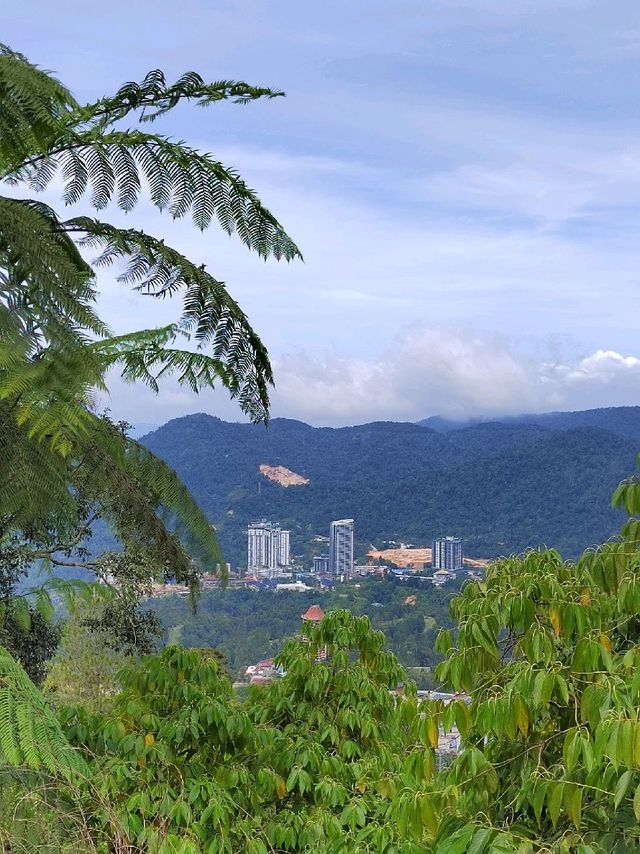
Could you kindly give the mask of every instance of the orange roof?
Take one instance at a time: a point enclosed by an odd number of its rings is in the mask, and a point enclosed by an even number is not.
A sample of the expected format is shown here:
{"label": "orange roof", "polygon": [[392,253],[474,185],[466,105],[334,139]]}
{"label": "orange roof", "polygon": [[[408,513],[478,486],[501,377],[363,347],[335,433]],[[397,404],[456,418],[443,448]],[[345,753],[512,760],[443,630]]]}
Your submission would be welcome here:
{"label": "orange roof", "polygon": [[302,615],[302,619],[306,621],[310,621],[317,622],[321,621],[324,617],[324,613],[320,606],[316,604],[310,606],[306,613]]}

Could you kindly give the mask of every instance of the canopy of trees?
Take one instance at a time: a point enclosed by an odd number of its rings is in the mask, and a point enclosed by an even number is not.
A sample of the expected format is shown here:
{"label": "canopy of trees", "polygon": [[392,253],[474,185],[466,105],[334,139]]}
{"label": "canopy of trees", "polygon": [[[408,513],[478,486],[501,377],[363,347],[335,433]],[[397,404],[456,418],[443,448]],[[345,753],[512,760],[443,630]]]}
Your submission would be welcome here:
{"label": "canopy of trees", "polygon": [[[281,651],[286,641],[299,633],[302,615],[312,603],[319,603],[325,612],[334,609],[348,609],[352,614],[369,616],[373,628],[384,631],[388,645],[403,666],[409,669],[419,688],[434,688],[432,669],[441,658],[433,647],[439,628],[451,625],[448,609],[449,602],[461,584],[454,582],[442,589],[434,588],[429,581],[410,579],[402,581],[392,576],[386,579],[362,579],[357,585],[342,585],[334,591],[322,593],[272,592],[258,593],[247,590],[206,590],[200,595],[195,613],[186,600],[173,596],[148,601],[164,628],[164,637],[169,640],[173,637],[172,630],[179,628],[179,642],[187,647],[213,646],[223,651],[233,678],[242,679],[247,666],[261,659],[273,657]],[[415,596],[415,604],[404,604],[408,596]]]}
{"label": "canopy of trees", "polygon": [[[459,693],[448,705],[439,700],[418,701],[410,680],[400,695],[393,690],[406,675],[368,618],[337,609],[287,643],[279,657],[285,676],[239,701],[215,661],[174,646],[131,667],[108,714],[91,715],[77,706],[61,710],[59,724],[10,658],[3,671],[4,690],[0,707],[0,743],[5,763],[48,776],[70,807],[38,805],[68,837],[81,822],[90,839],[150,852],[411,852],[495,854],[631,854],[640,844],[639,609],[640,478],[622,483],[613,500],[632,514],[619,540],[584,554],[577,563],[565,563],[556,551],[534,552],[490,566],[485,580],[468,584],[451,604],[457,630],[443,629],[437,644],[445,657],[438,669],[443,683]],[[439,734],[456,726],[462,736],[462,749],[449,767],[438,771],[435,755]],[[50,755],[48,744],[66,740],[79,751],[73,764]],[[33,716],[35,708],[52,723],[48,742],[43,744]]]}

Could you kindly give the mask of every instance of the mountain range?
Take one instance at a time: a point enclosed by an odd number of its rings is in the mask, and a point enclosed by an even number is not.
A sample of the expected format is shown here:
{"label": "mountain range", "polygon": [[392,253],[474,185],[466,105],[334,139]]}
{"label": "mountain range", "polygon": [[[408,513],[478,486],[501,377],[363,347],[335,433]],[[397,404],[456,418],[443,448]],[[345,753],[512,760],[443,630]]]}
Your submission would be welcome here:
{"label": "mountain range", "polygon": [[[358,553],[390,540],[428,544],[435,535],[454,534],[464,538],[466,553],[481,557],[494,557],[544,545],[556,547],[568,557],[575,557],[582,549],[612,536],[621,527],[622,515],[610,508],[611,493],[620,480],[633,471],[636,452],[640,446],[640,406],[571,413],[555,413],[462,424],[433,418],[420,423],[377,422],[353,427],[319,428],[288,419],[273,419],[268,426],[226,422],[203,413],[175,419],[143,437],[142,442],[176,469],[215,524],[227,561],[242,565],[246,559],[246,524],[264,517],[291,529],[293,550],[307,559],[327,547],[314,543],[315,535],[327,535],[331,519],[355,518]],[[285,487],[261,473],[260,467],[284,467],[309,483]]]}

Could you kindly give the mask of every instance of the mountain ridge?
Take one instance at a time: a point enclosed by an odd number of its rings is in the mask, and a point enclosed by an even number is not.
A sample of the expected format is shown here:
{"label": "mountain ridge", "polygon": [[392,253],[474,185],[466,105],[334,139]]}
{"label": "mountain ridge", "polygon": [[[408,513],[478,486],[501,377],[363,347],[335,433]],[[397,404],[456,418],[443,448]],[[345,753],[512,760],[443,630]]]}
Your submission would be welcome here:
{"label": "mountain ridge", "polygon": [[[629,420],[640,419],[640,409],[631,408],[611,419],[614,430],[598,426],[574,426],[564,430],[527,422],[484,422],[444,432],[408,422],[378,422],[350,427],[315,427],[289,419],[273,419],[269,426],[227,422],[204,413],[174,419],[142,439],[145,444],[175,468],[215,524],[227,559],[237,566],[245,561],[246,523],[263,516],[291,528],[293,550],[310,561],[314,534],[327,534],[331,519],[355,517],[359,552],[392,539],[428,545],[434,536],[452,533],[464,537],[468,552],[486,558],[544,545],[555,546],[571,558],[584,548],[614,535],[623,518],[609,506],[611,494],[618,482],[632,471],[637,445]],[[260,465],[283,466],[311,482],[292,491],[260,475]]]}
{"label": "mountain ridge", "polygon": [[565,411],[554,411],[546,413],[513,415],[487,418],[473,418],[460,420],[452,419],[437,415],[415,422],[420,426],[440,432],[449,432],[488,423],[517,424],[531,424],[556,429],[569,429],[580,426],[600,427],[616,433],[640,440],[640,406],[623,406],[619,407],[605,407],[585,410]]}

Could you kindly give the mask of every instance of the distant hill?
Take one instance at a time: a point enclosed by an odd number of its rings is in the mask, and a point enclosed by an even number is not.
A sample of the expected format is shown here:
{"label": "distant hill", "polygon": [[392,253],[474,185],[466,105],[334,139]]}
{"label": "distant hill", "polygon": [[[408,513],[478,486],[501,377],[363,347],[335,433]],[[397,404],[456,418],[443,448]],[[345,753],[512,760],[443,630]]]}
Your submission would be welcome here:
{"label": "distant hill", "polygon": [[[246,561],[246,524],[264,516],[291,528],[293,550],[309,558],[314,534],[327,534],[331,519],[354,517],[359,548],[393,539],[423,545],[437,535],[454,534],[464,537],[467,553],[487,558],[545,544],[556,547],[569,556],[616,533],[622,517],[610,509],[610,496],[617,483],[632,471],[640,439],[640,409],[598,410],[586,427],[579,421],[590,417],[588,413],[554,413],[533,421],[515,419],[436,429],[409,423],[379,422],[348,428],[315,428],[298,421],[274,419],[268,427],[227,422],[201,413],[176,419],[143,438],[144,443],[177,470],[216,525],[226,557],[235,565]],[[282,466],[310,482],[305,485],[284,487],[260,473],[260,466]]]}
{"label": "distant hill", "polygon": [[581,427],[594,427],[604,429],[625,437],[632,438],[640,441],[640,407],[624,406],[569,412],[555,412],[514,416],[508,416],[492,419],[473,419],[462,421],[457,421],[438,416],[433,416],[417,423],[420,425],[441,432],[463,429],[477,424],[496,423],[515,425],[529,424],[559,430],[566,430]]}

